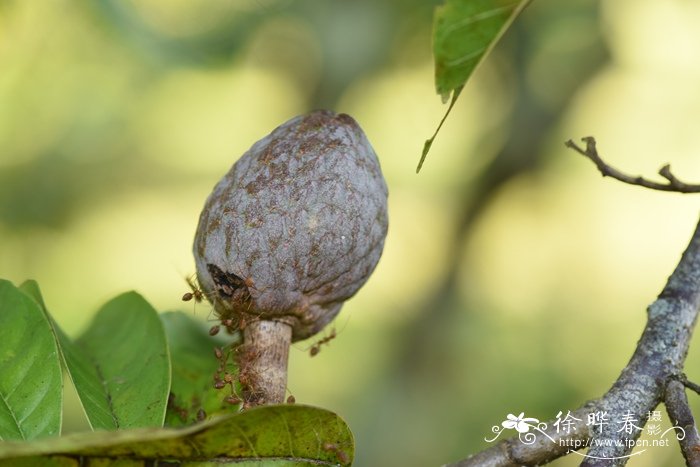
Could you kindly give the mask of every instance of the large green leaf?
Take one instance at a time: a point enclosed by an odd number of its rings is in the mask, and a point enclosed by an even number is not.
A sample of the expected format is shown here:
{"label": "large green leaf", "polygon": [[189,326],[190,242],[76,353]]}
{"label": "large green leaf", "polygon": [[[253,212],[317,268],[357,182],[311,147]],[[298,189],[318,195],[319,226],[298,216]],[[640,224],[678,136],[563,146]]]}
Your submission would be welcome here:
{"label": "large green leaf", "polygon": [[[51,326],[66,368],[75,387],[88,420],[93,428],[113,430],[119,428],[125,428],[162,425],[162,411],[167,401],[167,386],[169,382],[169,360],[166,340],[157,313],[141,296],[133,292],[121,295],[104,306],[82,339],[82,345],[73,342],[52,318],[45,306],[38,284],[34,281],[26,281],[20,288],[39,304]],[[138,374],[144,371],[148,361],[153,362],[150,379],[142,379]],[[115,391],[126,394],[123,398],[133,398],[133,402],[115,397]],[[130,395],[140,394],[143,389],[146,402]],[[137,330],[130,339],[119,334],[129,334],[132,328]],[[140,407],[152,401],[147,411],[140,412]],[[102,334],[109,334],[111,338],[103,339]],[[144,339],[143,335],[153,336],[151,340]],[[134,354],[139,356],[131,363]],[[113,353],[103,346],[109,346]]]}
{"label": "large green leaf", "polygon": [[89,461],[80,465],[153,465],[154,460],[168,460],[179,465],[227,465],[286,466],[351,465],[354,454],[354,440],[345,422],[335,414],[319,408],[296,405],[257,407],[237,415],[223,417],[181,429],[140,429],[72,435],[30,443],[0,443],[0,467],[39,465],[46,466],[77,466],[82,461]]}
{"label": "large green leaf", "polygon": [[49,323],[39,304],[8,281],[0,279],[0,439],[14,439],[27,440],[44,436],[58,435],[60,431],[63,384],[58,349]]}
{"label": "large green leaf", "polygon": [[419,172],[436,136],[453,107],[463,87],[479,65],[492,49],[517,16],[521,13],[531,0],[447,0],[445,4],[436,8],[433,25],[433,48],[435,64],[435,82],[437,91],[445,102],[451,98],[450,104],[432,137],[425,142],[417,170]]}
{"label": "large green leaf", "polygon": [[[200,322],[181,312],[169,312],[161,315],[169,343],[172,368],[172,380],[170,401],[166,415],[165,426],[183,426],[195,422],[200,412],[208,417],[218,413],[238,411],[238,406],[223,402],[232,389],[228,386],[220,390],[214,389],[212,377],[217,370],[218,364],[214,351],[215,347],[223,348],[231,345],[231,339],[227,342],[222,339],[212,338]],[[229,362],[229,370],[233,372],[233,361]]]}
{"label": "large green leaf", "polygon": [[73,343],[59,330],[59,337],[67,366],[88,418],[93,428],[110,430],[139,427],[162,426],[164,419],[170,385],[170,358],[164,329],[156,311],[138,293],[130,292],[118,296],[103,306],[86,332]]}

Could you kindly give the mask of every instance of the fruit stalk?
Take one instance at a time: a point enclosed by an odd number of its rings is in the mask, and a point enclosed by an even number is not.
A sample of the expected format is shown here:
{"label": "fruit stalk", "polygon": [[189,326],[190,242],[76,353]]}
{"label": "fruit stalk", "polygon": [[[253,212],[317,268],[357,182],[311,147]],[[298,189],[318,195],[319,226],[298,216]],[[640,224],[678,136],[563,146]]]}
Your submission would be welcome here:
{"label": "fruit stalk", "polygon": [[285,399],[287,387],[287,369],[288,357],[292,336],[292,328],[287,324],[277,321],[259,320],[247,325],[243,332],[244,342],[238,359],[239,369],[239,381],[242,387],[244,399],[247,405],[251,406],[274,403],[282,403]]}

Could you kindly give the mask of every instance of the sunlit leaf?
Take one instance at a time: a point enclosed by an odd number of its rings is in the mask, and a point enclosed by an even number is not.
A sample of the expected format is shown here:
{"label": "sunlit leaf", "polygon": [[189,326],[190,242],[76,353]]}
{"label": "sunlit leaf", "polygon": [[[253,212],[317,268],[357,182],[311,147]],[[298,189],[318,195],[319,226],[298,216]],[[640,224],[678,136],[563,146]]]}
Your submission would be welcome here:
{"label": "sunlit leaf", "polygon": [[433,25],[433,48],[435,63],[435,77],[436,89],[445,101],[450,100],[450,104],[432,137],[425,142],[417,170],[419,172],[434,140],[447,117],[451,111],[462,89],[469,78],[516,18],[532,0],[447,0],[445,4],[436,8]]}
{"label": "sunlit leaf", "polygon": [[[354,442],[351,432],[343,420],[331,412],[318,408],[295,405],[257,407],[237,415],[227,416],[181,429],[140,429],[72,435],[30,443],[0,443],[0,466],[35,465],[75,465],[78,458],[89,459],[89,465],[120,465],[106,462],[117,459],[134,459],[143,462],[135,465],[151,465],[156,460],[178,461],[178,465],[210,465],[244,465],[296,466],[307,465],[351,465],[354,454]],[[72,457],[74,464],[61,463]],[[101,460],[105,464],[93,463]]]}
{"label": "sunlit leaf", "polygon": [[59,434],[61,425],[61,412],[63,389],[59,355],[56,343],[48,321],[39,304],[31,297],[21,291],[8,281],[0,279],[0,439],[9,439],[27,440],[34,438]]}
{"label": "sunlit leaf", "polygon": [[[166,415],[166,426],[183,426],[195,422],[201,409],[203,415],[209,417],[217,413],[237,411],[239,406],[224,402],[224,398],[231,393],[230,385],[219,391],[213,387],[213,376],[219,365],[214,353],[214,347],[222,348],[228,343],[212,338],[199,322],[182,312],[169,312],[161,315],[169,343],[172,368],[172,380],[170,401]],[[234,371],[231,366],[228,371]]]}
{"label": "sunlit leaf", "polygon": [[156,311],[138,293],[130,292],[121,295],[107,303],[98,313],[88,330],[72,344],[61,332],[60,339],[66,362],[90,423],[95,428],[112,430],[117,429],[163,425],[170,383],[170,360],[164,329]]}

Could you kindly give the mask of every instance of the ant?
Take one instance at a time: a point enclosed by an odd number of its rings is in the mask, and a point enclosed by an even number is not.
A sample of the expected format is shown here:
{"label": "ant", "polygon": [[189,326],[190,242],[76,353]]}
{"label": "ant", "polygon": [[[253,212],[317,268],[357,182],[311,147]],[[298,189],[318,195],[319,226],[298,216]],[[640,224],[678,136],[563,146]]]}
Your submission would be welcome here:
{"label": "ant", "polygon": [[[217,369],[213,376],[215,389],[223,389],[229,386],[230,392],[223,400],[226,403],[232,405],[240,405],[239,410],[244,410],[254,405],[258,405],[264,402],[260,394],[250,388],[255,386],[259,377],[253,368],[251,368],[251,359],[258,358],[258,352],[244,346],[237,346],[235,347],[229,347],[228,351],[218,347],[214,347],[214,354],[219,364]],[[229,363],[234,365],[234,369],[229,367]],[[238,392],[238,389],[242,390],[242,394]],[[236,355],[231,355],[235,352]]]}
{"label": "ant", "polygon": [[262,377],[255,367],[255,362],[261,357],[261,351],[253,349],[248,345],[244,344],[237,347],[235,351],[237,354],[235,357],[238,367],[237,381],[242,391],[242,398],[243,400],[242,411],[257,405],[261,405],[265,403],[265,397],[264,392],[260,390]]}
{"label": "ant", "polygon": [[336,337],[336,332],[335,328],[333,328],[328,336],[324,337],[312,345],[309,352],[311,357],[315,356],[319,353],[321,349],[321,345],[327,344]]}
{"label": "ant", "polygon": [[[260,317],[262,313],[255,315],[246,311],[240,311],[232,318],[221,319],[221,324],[229,333],[233,333],[238,330],[243,331],[251,324],[255,322],[259,321]],[[250,301],[249,303],[249,309],[250,307]]]}
{"label": "ant", "polygon": [[216,358],[219,363],[217,370],[213,375],[214,383],[214,388],[219,390],[229,386],[230,388],[230,394],[224,398],[224,402],[233,405],[239,404],[242,400],[238,396],[235,385],[236,381],[233,374],[228,369],[232,349],[230,348],[226,351],[219,347],[214,347],[214,353]]}
{"label": "ant", "polygon": [[224,403],[225,402],[232,405],[236,405],[240,404],[244,401],[239,397],[236,394],[232,394],[224,398]]}
{"label": "ant", "polygon": [[[244,331],[249,324],[259,321],[262,312],[255,316],[250,316],[254,314],[246,312],[244,313],[240,313],[238,318],[237,327],[240,331]],[[250,304],[249,306],[248,308],[250,308]]]}
{"label": "ant", "polygon": [[205,298],[205,294],[199,286],[196,279],[196,277],[193,273],[193,275],[185,279],[192,292],[185,293],[182,297],[182,301],[190,301],[194,299],[196,303],[201,303],[204,298]]}
{"label": "ant", "polygon": [[294,404],[296,403],[296,399],[295,397],[287,387],[287,392],[289,392],[289,396],[286,399],[286,403],[289,404]]}

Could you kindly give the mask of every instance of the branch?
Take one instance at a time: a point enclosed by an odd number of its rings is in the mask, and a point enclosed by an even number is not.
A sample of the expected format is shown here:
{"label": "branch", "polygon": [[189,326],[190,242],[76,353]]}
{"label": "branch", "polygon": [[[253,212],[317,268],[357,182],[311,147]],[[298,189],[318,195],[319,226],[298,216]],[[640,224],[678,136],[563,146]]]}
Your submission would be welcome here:
{"label": "branch", "polygon": [[661,183],[646,179],[641,176],[630,176],[611,166],[602,160],[597,151],[595,138],[589,136],[581,139],[586,143],[586,149],[584,150],[571,140],[565,141],[565,146],[575,151],[591,160],[596,166],[603,176],[609,176],[627,184],[636,185],[655,190],[672,192],[687,193],[700,193],[700,184],[688,184],[679,180],[672,172],[669,164],[664,165],[657,173],[668,181],[668,183]]}
{"label": "branch", "polygon": [[504,440],[487,449],[458,462],[449,465],[448,467],[516,467],[526,465],[540,465],[552,461],[584,446],[590,438],[589,428],[586,424],[586,414],[597,410],[593,404],[587,404],[572,413],[575,421],[567,431],[554,429],[553,419],[547,423],[547,429],[543,430],[547,436],[534,434],[533,442],[528,443],[517,437]]}
{"label": "branch", "polygon": [[665,401],[666,408],[672,423],[675,426],[679,426],[684,430],[683,437],[678,436],[682,453],[688,466],[692,467],[696,467],[700,466],[700,437],[691,411],[687,399],[684,386],[682,381],[671,380],[666,388]]}
{"label": "branch", "polygon": [[[700,306],[700,227],[699,223],[678,265],[655,302],[649,306],[646,326],[631,359],[607,393],[600,398],[586,404],[575,412],[579,414],[604,411],[609,415],[610,423],[602,427],[601,432],[590,433],[586,430],[576,432],[573,436],[579,436],[591,446],[581,466],[587,467],[624,465],[643,427],[648,413],[654,410],[663,399],[668,382],[681,374]],[[453,465],[463,467],[471,466],[510,467],[518,465],[536,465],[553,460],[570,452],[551,442],[545,446],[540,443],[527,445],[514,438],[500,442],[490,448]],[[628,433],[613,422],[625,416],[630,417],[640,429]],[[595,439],[606,440],[605,443],[594,444]],[[584,421],[586,416],[576,416]]]}
{"label": "branch", "polygon": [[697,384],[688,380],[686,375],[682,374],[680,378],[681,383],[686,387],[699,394],[700,394],[700,385]]}

